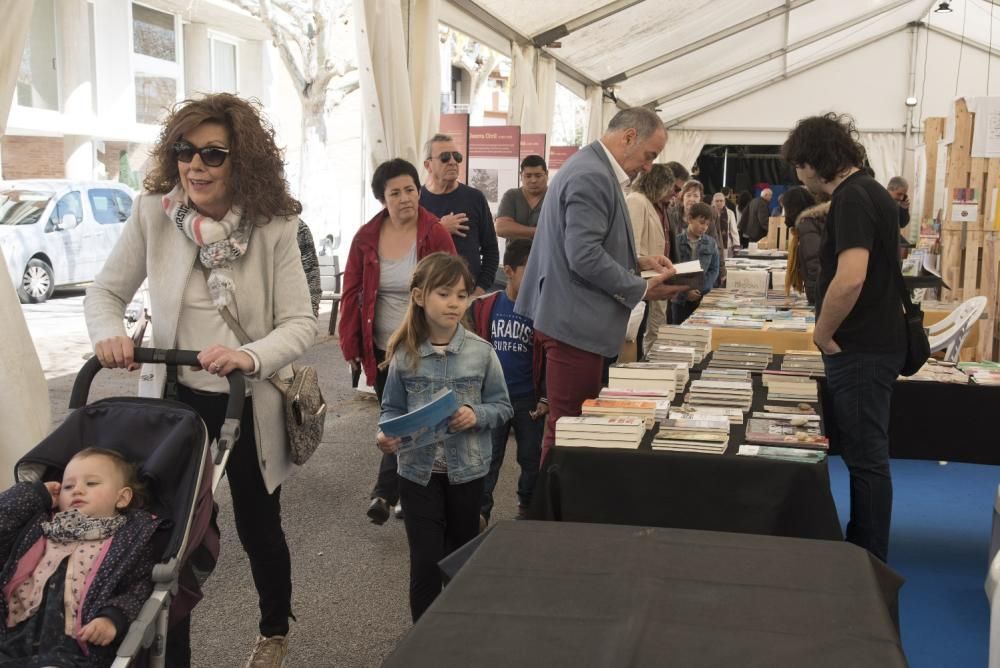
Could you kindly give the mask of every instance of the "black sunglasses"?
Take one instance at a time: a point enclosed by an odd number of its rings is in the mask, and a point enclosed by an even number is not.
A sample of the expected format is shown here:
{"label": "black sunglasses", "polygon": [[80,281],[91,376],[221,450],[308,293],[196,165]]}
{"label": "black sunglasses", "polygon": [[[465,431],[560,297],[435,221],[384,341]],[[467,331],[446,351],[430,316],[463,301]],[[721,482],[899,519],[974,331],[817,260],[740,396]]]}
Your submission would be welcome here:
{"label": "black sunglasses", "polygon": [[188,142],[183,141],[179,141],[173,144],[173,149],[176,158],[179,162],[188,163],[192,161],[195,154],[198,154],[205,165],[211,167],[218,167],[224,163],[230,150],[226,148],[211,146],[196,148]]}
{"label": "black sunglasses", "polygon": [[463,157],[461,153],[457,151],[447,152],[447,151],[440,154],[437,158],[440,162],[444,163],[448,163],[453,159],[457,163],[462,163]]}

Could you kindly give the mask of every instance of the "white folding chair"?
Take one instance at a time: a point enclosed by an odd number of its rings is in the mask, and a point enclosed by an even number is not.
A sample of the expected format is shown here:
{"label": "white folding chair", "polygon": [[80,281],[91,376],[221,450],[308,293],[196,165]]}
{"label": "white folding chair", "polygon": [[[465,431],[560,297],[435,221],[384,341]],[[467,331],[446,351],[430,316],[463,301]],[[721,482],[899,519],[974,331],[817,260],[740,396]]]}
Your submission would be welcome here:
{"label": "white folding chair", "polygon": [[987,300],[986,296],[977,296],[963,302],[945,318],[930,326],[927,330],[931,353],[945,350],[945,361],[955,363],[959,361],[961,348],[970,331],[979,319],[986,308]]}
{"label": "white folding chair", "polygon": [[1000,550],[1000,486],[998,486],[997,494],[994,503],[993,518],[989,558],[991,564]]}

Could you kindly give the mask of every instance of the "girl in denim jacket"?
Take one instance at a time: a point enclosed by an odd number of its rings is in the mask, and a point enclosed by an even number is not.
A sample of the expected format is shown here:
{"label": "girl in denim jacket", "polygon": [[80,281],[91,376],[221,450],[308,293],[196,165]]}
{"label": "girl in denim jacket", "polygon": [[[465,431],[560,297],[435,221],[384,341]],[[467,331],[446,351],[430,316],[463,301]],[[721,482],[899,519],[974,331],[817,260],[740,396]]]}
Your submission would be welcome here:
{"label": "girl in denim jacket", "polygon": [[[442,585],[437,565],[440,560],[477,535],[479,524],[479,509],[492,452],[491,430],[509,420],[513,413],[500,363],[491,344],[469,332],[461,325],[475,282],[462,258],[442,253],[433,253],[417,263],[410,285],[410,302],[405,319],[390,340],[386,353],[388,376],[382,399],[381,420],[396,418],[429,403],[435,393],[447,387],[456,393],[462,405],[451,417],[448,437],[435,445],[403,451],[398,456],[401,501],[406,511],[404,518],[410,552],[410,608],[415,623],[440,592]],[[396,452],[401,440],[388,437],[379,431],[376,442],[383,452]]]}

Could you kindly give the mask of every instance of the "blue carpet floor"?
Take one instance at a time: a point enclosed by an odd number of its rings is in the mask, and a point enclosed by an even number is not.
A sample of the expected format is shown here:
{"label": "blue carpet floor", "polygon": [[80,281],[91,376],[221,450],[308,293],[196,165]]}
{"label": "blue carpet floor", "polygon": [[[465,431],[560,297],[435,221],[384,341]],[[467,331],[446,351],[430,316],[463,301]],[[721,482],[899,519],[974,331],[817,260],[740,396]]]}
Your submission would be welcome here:
{"label": "blue carpet floor", "polygon": [[[942,466],[936,462],[908,460],[892,460],[894,495],[889,565],[906,579],[900,594],[900,620],[902,640],[907,659],[913,668],[978,667],[987,665],[989,611],[984,589],[994,500],[1000,477],[1000,467],[953,463]],[[845,528],[849,509],[849,487],[847,471],[840,457],[831,457],[829,465],[833,492],[842,524]]]}

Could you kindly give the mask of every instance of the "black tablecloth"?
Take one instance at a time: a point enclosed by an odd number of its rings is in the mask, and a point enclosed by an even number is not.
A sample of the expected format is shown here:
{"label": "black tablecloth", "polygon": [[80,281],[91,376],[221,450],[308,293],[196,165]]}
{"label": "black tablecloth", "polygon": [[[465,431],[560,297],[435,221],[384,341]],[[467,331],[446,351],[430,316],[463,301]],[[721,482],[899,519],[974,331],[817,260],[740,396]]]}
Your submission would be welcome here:
{"label": "black tablecloth", "polygon": [[[830,488],[827,464],[790,462],[735,455],[739,445],[744,443],[745,424],[732,424],[729,445],[725,455],[715,455],[651,450],[652,432],[648,432],[639,450],[554,447],[541,470],[528,515],[530,519],[683,528],[837,540],[843,536]],[[753,375],[754,397],[752,410],[762,410],[766,396],[759,375]],[[683,402],[679,395],[674,403]]]}
{"label": "black tablecloth", "polygon": [[906,666],[897,629],[897,594],[903,580],[865,551],[847,543],[670,529],[521,521],[499,523],[383,665],[390,667],[491,666],[597,666],[754,666],[783,667]]}

